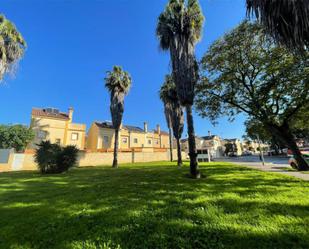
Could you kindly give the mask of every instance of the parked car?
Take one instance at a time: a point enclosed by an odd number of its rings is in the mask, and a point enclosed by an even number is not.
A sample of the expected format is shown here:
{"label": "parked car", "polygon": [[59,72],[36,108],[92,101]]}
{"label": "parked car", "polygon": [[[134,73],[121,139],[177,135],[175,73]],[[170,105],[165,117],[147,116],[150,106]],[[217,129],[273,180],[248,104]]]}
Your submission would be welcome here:
{"label": "parked car", "polygon": [[[297,161],[295,159],[292,154],[290,150],[288,152],[288,156],[290,157],[289,162],[289,164],[292,168],[297,169],[298,169]],[[300,149],[301,152],[306,161],[309,163],[309,148],[304,148]]]}

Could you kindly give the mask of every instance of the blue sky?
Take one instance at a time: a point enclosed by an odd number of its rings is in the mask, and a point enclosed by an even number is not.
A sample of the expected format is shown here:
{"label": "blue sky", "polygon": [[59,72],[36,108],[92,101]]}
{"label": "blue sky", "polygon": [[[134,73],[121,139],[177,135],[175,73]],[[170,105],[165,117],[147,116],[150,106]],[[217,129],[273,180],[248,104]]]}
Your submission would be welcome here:
{"label": "blue sky", "polygon": [[[133,79],[133,86],[125,101],[124,123],[134,125],[141,126],[145,120],[149,123],[149,127],[154,128],[158,122],[165,130],[166,128],[162,105],[157,95],[165,74],[170,71],[169,54],[159,50],[158,42],[155,36],[155,30],[158,16],[168,1],[166,0],[28,0],[1,0],[1,11],[9,19],[14,22],[28,43],[28,47],[24,57],[20,63],[15,77],[7,77],[5,84],[0,86],[0,124],[15,123],[30,124],[31,107],[56,107],[65,112],[71,105],[75,109],[74,122],[86,123],[88,128],[94,120],[110,120],[109,107],[109,96],[104,86],[104,79],[106,71],[111,69],[113,65],[122,65],[125,70],[129,71]],[[200,0],[206,20],[204,28],[203,40],[197,45],[197,57],[200,59],[211,43],[242,21],[245,16],[245,0]],[[219,124],[214,127],[207,119],[203,119],[195,115],[195,126],[197,135],[206,135],[208,131],[226,138],[241,137],[244,131],[243,122],[245,117],[238,117],[232,124],[224,118],[219,120]]]}

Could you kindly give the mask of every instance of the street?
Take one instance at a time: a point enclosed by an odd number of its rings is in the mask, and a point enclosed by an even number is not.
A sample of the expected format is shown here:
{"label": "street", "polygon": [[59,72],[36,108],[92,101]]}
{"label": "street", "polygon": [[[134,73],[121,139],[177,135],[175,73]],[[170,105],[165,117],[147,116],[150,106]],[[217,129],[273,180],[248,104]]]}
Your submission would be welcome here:
{"label": "street", "polygon": [[280,173],[286,175],[293,176],[304,180],[309,181],[309,174],[304,173],[296,171],[291,171],[291,168],[292,169],[288,163],[289,158],[287,157],[270,156],[266,156],[264,157],[265,163],[264,167],[259,157],[260,156],[245,156],[241,157],[224,157],[216,159],[215,160],[215,161],[228,162],[234,163],[240,165],[264,171],[271,172],[275,172]]}
{"label": "street", "polygon": [[[239,164],[245,164],[249,166],[251,165],[255,166],[260,165],[262,165],[262,163],[259,157],[260,156],[242,156],[240,157],[225,157],[214,160],[216,161],[235,162]],[[288,163],[289,158],[288,157],[276,156],[264,156],[265,164],[268,165],[272,165],[272,167],[280,167],[278,168],[286,167],[290,167]]]}

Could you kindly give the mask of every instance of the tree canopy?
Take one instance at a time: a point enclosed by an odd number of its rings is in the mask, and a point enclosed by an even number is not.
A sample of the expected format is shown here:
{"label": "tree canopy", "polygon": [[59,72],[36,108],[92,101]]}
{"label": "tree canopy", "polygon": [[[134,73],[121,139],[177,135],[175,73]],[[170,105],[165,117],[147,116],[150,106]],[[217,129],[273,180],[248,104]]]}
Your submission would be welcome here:
{"label": "tree canopy", "polygon": [[8,20],[2,15],[0,15],[0,82],[2,81],[5,74],[11,72],[15,64],[23,57],[24,51],[26,47],[26,42],[13,23]]}
{"label": "tree canopy", "polygon": [[113,124],[114,128],[118,130],[121,123],[124,110],[124,99],[125,95],[129,92],[131,85],[132,81],[130,76],[128,72],[121,70],[123,69],[119,66],[114,66],[112,71],[108,71],[105,80],[105,87],[109,90],[111,98],[111,104],[110,106]]}
{"label": "tree canopy", "polygon": [[276,45],[274,41],[271,37],[265,36],[265,29],[256,23],[245,22],[213,43],[201,61],[201,68],[203,73],[203,77],[198,87],[196,103],[196,108],[201,116],[208,117],[213,121],[223,114],[232,117],[241,112],[262,122],[269,131],[280,139],[298,154],[299,151],[291,133],[290,123],[302,108],[308,108],[309,102],[309,80],[308,54],[304,56],[291,53],[286,47]]}
{"label": "tree canopy", "polygon": [[33,130],[28,128],[28,127],[21,125],[0,125],[0,148],[3,149],[9,149],[13,148],[18,152],[20,152],[24,150],[28,144],[32,141],[34,137],[34,133]]}
{"label": "tree canopy", "polygon": [[165,9],[158,18],[158,23],[156,33],[160,43],[160,47],[164,50],[170,50],[174,80],[177,88],[177,92],[180,102],[184,106],[193,104],[195,84],[198,78],[198,69],[195,57],[195,45],[201,38],[204,19],[198,0],[170,0]]}

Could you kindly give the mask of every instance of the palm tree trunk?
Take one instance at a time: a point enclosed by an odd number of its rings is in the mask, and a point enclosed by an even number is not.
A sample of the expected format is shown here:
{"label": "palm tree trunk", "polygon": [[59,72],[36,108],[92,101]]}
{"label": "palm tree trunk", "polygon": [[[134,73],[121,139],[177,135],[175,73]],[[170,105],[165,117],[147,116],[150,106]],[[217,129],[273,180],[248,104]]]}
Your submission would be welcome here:
{"label": "palm tree trunk", "polygon": [[119,129],[115,129],[115,135],[114,150],[114,156],[113,163],[112,167],[114,168],[118,168],[118,152],[119,142],[118,144],[119,136]]}
{"label": "palm tree trunk", "polygon": [[182,167],[183,164],[182,159],[181,148],[180,144],[180,140],[178,137],[177,142],[177,149],[178,163],[178,167]]}
{"label": "palm tree trunk", "polygon": [[192,111],[192,105],[187,105],[186,107],[188,134],[189,151],[190,163],[190,173],[193,178],[200,178],[200,173],[198,169],[197,156],[196,146],[195,139],[195,135],[193,118]]}
{"label": "palm tree trunk", "polygon": [[170,161],[173,162],[173,149],[172,138],[172,134],[171,127],[169,127],[169,139],[170,149],[169,147],[170,151]]}

